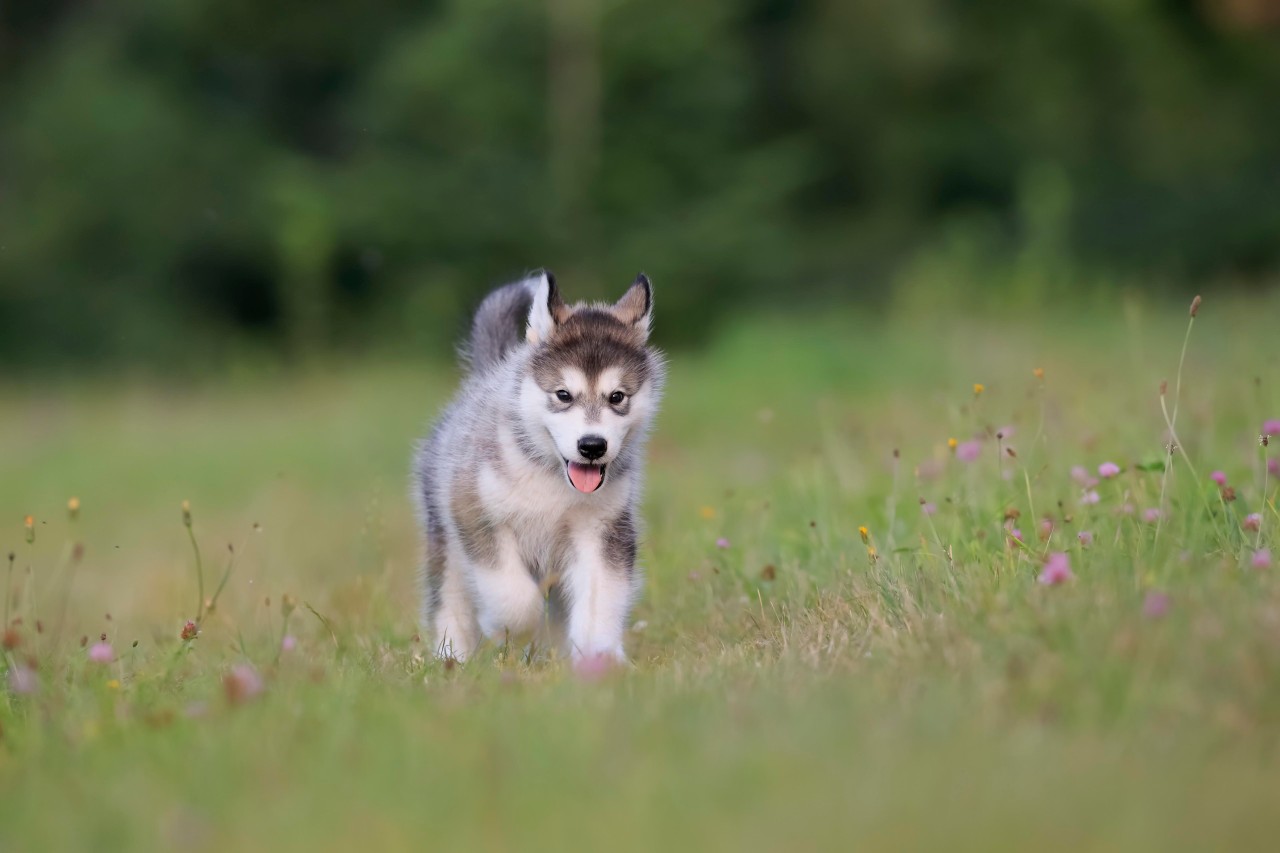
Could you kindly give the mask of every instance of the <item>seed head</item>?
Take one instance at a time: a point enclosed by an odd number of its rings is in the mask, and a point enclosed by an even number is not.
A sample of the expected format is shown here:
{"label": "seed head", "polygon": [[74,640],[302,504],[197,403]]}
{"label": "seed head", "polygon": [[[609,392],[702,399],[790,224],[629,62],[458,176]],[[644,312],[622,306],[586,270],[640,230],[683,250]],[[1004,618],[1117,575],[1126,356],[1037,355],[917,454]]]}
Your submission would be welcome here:
{"label": "seed head", "polygon": [[1192,301],[1189,309],[1190,317],[1195,318],[1197,315],[1201,305],[1202,300],[1200,295],[1196,295]]}
{"label": "seed head", "polygon": [[180,636],[183,641],[190,641],[196,639],[198,635],[198,628],[194,621],[189,620],[184,625],[181,631]]}
{"label": "seed head", "polygon": [[1237,496],[1235,488],[1231,486],[1227,486],[1221,489],[1221,495],[1223,500],[1228,503],[1233,502],[1237,499]]}
{"label": "seed head", "polygon": [[189,528],[192,526],[191,506],[189,500],[183,500],[181,506],[183,525]]}

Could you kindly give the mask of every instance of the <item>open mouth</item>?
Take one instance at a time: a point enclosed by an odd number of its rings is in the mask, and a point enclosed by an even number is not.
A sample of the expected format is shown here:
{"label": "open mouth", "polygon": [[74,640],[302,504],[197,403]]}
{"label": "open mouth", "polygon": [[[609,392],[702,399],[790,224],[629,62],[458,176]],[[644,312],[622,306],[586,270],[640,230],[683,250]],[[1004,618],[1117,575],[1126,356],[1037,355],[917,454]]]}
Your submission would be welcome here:
{"label": "open mouth", "polygon": [[597,490],[603,485],[607,466],[601,465],[585,464],[566,460],[566,474],[572,486],[580,492],[588,494]]}

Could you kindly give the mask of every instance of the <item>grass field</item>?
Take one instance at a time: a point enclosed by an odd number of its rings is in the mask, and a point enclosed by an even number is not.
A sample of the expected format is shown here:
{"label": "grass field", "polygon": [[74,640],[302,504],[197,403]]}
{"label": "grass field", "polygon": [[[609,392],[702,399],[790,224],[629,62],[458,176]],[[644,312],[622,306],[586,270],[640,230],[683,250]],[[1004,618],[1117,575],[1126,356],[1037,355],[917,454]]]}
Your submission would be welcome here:
{"label": "grass field", "polygon": [[[1092,312],[958,319],[833,316],[738,323],[697,356],[676,357],[651,456],[644,562],[649,580],[628,641],[634,669],[589,683],[562,662],[490,647],[464,667],[445,668],[414,635],[415,534],[406,497],[409,444],[451,390],[453,367],[362,364],[299,375],[252,375],[192,386],[119,381],[6,384],[0,390],[0,552],[14,551],[0,716],[0,850],[684,849],[1273,850],[1280,841],[1280,521],[1275,502],[1280,442],[1259,446],[1263,421],[1280,418],[1280,381],[1273,343],[1280,300],[1228,301],[1208,296],[1194,326],[1176,393],[1187,306],[1126,301]],[[189,500],[209,598],[234,554],[228,584],[193,641],[179,636],[199,607],[195,562],[180,506]],[[1179,440],[1167,476],[1161,380]],[[1233,496],[1210,479],[1221,470]]]}

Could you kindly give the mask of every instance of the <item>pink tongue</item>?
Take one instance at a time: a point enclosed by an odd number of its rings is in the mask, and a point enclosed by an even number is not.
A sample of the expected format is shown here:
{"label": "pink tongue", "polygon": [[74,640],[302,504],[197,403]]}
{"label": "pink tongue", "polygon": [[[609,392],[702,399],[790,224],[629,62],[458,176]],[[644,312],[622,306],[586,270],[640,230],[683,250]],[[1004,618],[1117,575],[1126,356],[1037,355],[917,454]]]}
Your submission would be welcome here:
{"label": "pink tongue", "polygon": [[601,484],[603,477],[603,472],[600,467],[573,462],[569,462],[568,467],[569,478],[576,489],[584,493],[594,492]]}

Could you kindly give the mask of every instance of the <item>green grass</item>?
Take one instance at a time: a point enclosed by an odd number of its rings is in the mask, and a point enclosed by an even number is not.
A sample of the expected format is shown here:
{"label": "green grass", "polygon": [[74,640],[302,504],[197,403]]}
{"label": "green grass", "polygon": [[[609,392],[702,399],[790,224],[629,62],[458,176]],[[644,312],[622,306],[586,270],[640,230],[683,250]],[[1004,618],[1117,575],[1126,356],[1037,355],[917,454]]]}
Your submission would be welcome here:
{"label": "green grass", "polygon": [[[14,590],[22,644],[4,657],[6,669],[31,660],[41,683],[32,696],[0,691],[0,849],[782,849],[1139,850],[1273,849],[1280,826],[1280,573],[1248,567],[1260,544],[1280,551],[1275,479],[1265,482],[1259,423],[1280,413],[1272,337],[1280,304],[1207,301],[1191,336],[1176,430],[1200,479],[1175,457],[1159,539],[1140,515],[1160,502],[1161,473],[1134,468],[1164,458],[1158,383],[1174,380],[1187,314],[1182,306],[1117,305],[1112,313],[978,318],[831,317],[738,323],[697,357],[677,357],[651,457],[645,549],[648,584],[628,642],[635,669],[594,684],[578,681],[563,663],[487,649],[464,667],[444,668],[414,636],[415,534],[406,497],[408,446],[452,388],[452,367],[365,365],[300,376],[249,377],[215,386],[28,384],[0,389],[0,551],[15,550]],[[231,581],[197,641],[183,645],[178,632],[197,607],[194,565],[179,505],[189,499],[211,590],[236,549]],[[249,663],[264,675],[265,692],[251,702],[230,703],[221,681],[232,666]],[[1126,469],[1085,505],[1069,469],[1109,460]],[[961,464],[946,446],[1010,426],[1012,457],[988,437],[979,460]],[[1068,552],[1076,579],[1052,588],[1035,581],[1048,551]],[[91,664],[79,640],[106,632],[120,659]],[[284,594],[302,602],[288,623],[298,648],[279,654]],[[1171,596],[1166,616],[1143,617],[1144,600],[1153,589]],[[1226,503],[1207,478],[1217,468],[1229,475],[1237,500]],[[1015,509],[1027,547],[1010,547],[1004,518]],[[1241,530],[1247,512],[1263,513],[1261,538]],[[35,543],[24,542],[24,514],[35,514]],[[64,508],[74,494],[83,506],[74,524]],[[1054,521],[1048,542],[1037,536],[1042,517]]]}

